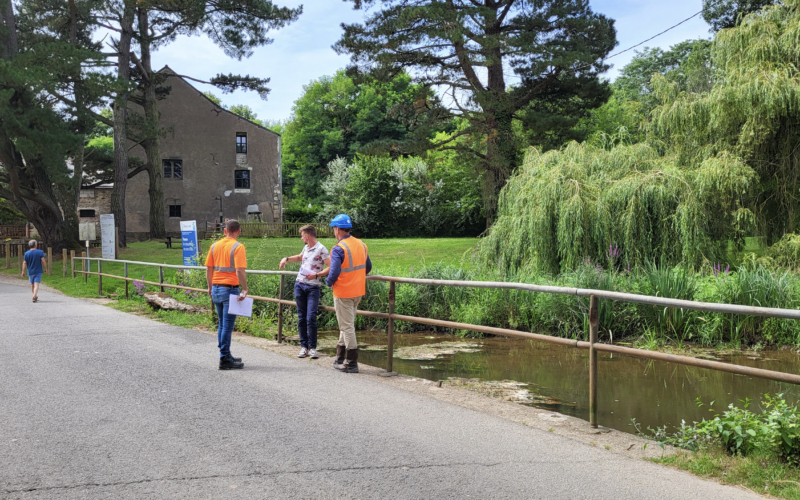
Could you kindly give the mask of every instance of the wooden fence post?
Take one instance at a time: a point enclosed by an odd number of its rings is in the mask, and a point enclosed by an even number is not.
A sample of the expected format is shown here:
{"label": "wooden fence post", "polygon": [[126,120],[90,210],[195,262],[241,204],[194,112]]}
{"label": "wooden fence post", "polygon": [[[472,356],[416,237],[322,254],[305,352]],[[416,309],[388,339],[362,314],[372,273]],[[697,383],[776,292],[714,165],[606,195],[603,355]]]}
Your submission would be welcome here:
{"label": "wooden fence post", "polygon": [[599,325],[598,302],[598,297],[594,295],[590,295],[590,329],[589,342],[590,346],[589,351],[589,401],[590,425],[594,428],[598,428],[597,415],[597,352],[595,348],[595,343],[597,342]]}
{"label": "wooden fence post", "polygon": [[129,282],[127,278],[128,278],[128,262],[124,263],[124,275],[126,279],[125,282],[125,295],[126,301],[129,297]]}
{"label": "wooden fence post", "polygon": [[103,294],[102,291],[102,262],[99,258],[97,262],[98,282],[98,294],[101,298]]}
{"label": "wooden fence post", "polygon": [[[159,266],[159,283],[163,285],[164,281],[163,268],[162,266]],[[163,286],[161,286],[159,290],[163,293],[165,290]]]}
{"label": "wooden fence post", "polygon": [[62,250],[62,278],[66,278],[67,268],[67,260],[68,262],[67,253],[67,249],[65,248],[63,249]]}
{"label": "wooden fence post", "polygon": [[75,250],[70,250],[70,258],[71,276],[74,280],[75,276],[75,261],[74,263],[75,255]]}
{"label": "wooden fence post", "polygon": [[8,243],[5,244],[6,262],[6,269],[10,269],[11,246],[9,243]]}
{"label": "wooden fence post", "polygon": [[52,275],[52,247],[47,247],[47,261],[48,275]]}
{"label": "wooden fence post", "polygon": [[23,249],[23,245],[17,245],[18,257],[18,270],[21,274],[22,270],[22,266],[24,254]]}

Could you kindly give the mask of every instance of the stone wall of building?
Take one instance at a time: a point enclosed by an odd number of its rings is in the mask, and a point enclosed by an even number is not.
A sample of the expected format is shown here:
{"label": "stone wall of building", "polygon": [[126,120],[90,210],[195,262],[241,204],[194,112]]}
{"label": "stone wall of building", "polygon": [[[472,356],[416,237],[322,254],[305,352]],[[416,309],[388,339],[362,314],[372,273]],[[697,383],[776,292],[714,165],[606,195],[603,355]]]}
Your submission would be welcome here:
{"label": "stone wall of building", "polygon": [[[220,206],[224,219],[247,219],[249,214],[260,212],[261,219],[266,222],[280,220],[281,209],[280,154],[280,136],[273,132],[221,108],[180,77],[168,77],[164,84],[172,88],[167,98],[159,102],[161,125],[166,132],[160,143],[162,161],[180,160],[182,167],[181,178],[163,178],[165,228],[168,233],[179,233],[179,220],[195,220],[199,231],[205,230],[205,221],[216,222],[220,220]],[[126,196],[126,220],[128,233],[141,233],[149,231],[149,180],[146,171],[128,180]],[[250,189],[236,188],[236,171],[246,172],[250,183]],[[237,153],[237,135],[245,134],[247,139],[247,153]],[[144,148],[136,145],[129,154],[145,160]]]}
{"label": "stone wall of building", "polygon": [[[99,188],[81,189],[78,205],[78,211],[80,218],[80,223],[85,223],[90,222],[95,224],[96,237],[100,238],[100,214],[111,214],[111,197],[112,189],[109,187],[97,187]],[[87,211],[93,211],[93,215],[89,216]]]}

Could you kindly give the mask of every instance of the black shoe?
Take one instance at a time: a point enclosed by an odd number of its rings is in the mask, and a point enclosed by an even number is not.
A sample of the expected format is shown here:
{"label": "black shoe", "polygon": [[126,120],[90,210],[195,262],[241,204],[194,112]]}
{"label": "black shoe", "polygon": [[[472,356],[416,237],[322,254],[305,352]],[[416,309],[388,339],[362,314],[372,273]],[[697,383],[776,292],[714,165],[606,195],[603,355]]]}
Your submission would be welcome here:
{"label": "black shoe", "polygon": [[228,356],[228,357],[220,359],[219,368],[221,370],[240,369],[244,367],[244,363],[239,359],[233,358],[232,356]]}
{"label": "black shoe", "polygon": [[237,362],[241,362],[242,360],[242,358],[238,357],[233,357],[231,354],[230,358],[234,361]]}

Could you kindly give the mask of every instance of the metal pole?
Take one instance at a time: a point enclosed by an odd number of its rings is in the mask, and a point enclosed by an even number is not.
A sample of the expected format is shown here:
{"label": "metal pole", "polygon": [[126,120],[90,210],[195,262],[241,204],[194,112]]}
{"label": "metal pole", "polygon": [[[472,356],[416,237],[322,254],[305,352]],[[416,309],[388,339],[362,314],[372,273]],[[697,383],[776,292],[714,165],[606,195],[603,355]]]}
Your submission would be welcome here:
{"label": "metal pole", "polygon": [[590,425],[594,428],[598,428],[597,417],[597,353],[595,346],[598,336],[599,319],[598,308],[598,297],[594,295],[590,295],[590,309],[589,360],[589,401]]}
{"label": "metal pole", "polygon": [[[129,281],[126,279],[125,281],[125,295],[126,301],[129,297]],[[128,278],[128,262],[124,263],[124,274],[125,278],[127,278]]]}
{"label": "metal pole", "polygon": [[65,248],[63,249],[62,250],[62,278],[66,278],[67,266],[67,260],[68,262],[67,253],[67,249]]}
{"label": "metal pole", "polygon": [[[282,343],[283,339],[283,305],[278,303],[278,328],[277,339],[278,343]],[[280,281],[278,297],[279,299],[283,299],[285,278],[284,275],[280,275]]]}
{"label": "metal pole", "polygon": [[70,259],[71,275],[74,280],[75,277],[75,261],[74,263],[75,255],[75,251],[71,249],[70,254]]}
{"label": "metal pole", "polygon": [[[387,340],[388,345],[387,348],[387,373],[393,373],[393,348],[394,326],[394,320],[391,316],[388,320],[387,335],[388,339]],[[388,306],[388,311],[390,315],[394,315],[395,303],[395,282],[393,281],[389,283]]]}
{"label": "metal pole", "polygon": [[[85,282],[85,284],[88,284],[87,264],[87,260],[81,260],[81,264]],[[81,252],[81,257],[86,257],[86,252]]]}
{"label": "metal pole", "polygon": [[[159,266],[159,283],[162,285],[163,285],[164,281],[163,268],[162,266]],[[163,293],[165,290],[164,286],[161,286],[159,290]]]}
{"label": "metal pole", "polygon": [[102,266],[101,268],[102,263],[100,259],[99,258],[97,262],[98,282],[98,295],[102,297],[103,293],[102,292]]}

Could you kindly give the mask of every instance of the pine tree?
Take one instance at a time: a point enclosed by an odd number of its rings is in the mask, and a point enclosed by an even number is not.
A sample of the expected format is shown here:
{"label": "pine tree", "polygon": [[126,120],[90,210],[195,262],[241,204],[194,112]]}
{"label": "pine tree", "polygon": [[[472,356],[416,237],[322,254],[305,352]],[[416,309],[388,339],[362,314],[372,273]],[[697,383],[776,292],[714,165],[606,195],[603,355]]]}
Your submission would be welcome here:
{"label": "pine tree", "polygon": [[356,9],[381,6],[361,24],[343,25],[345,35],[333,46],[337,52],[351,54],[351,75],[367,72],[385,80],[405,69],[427,87],[438,88],[446,106],[420,101],[419,112],[441,111],[444,118],[463,117],[469,126],[446,142],[433,144],[438,148],[468,148],[467,143],[453,143],[462,135],[473,135],[483,147],[469,149],[482,165],[487,218],[492,221],[496,212],[497,194],[518,163],[520,147],[513,129],[515,120],[521,120],[528,129],[547,119],[553,126],[561,126],[557,116],[562,105],[578,102],[583,109],[597,107],[609,97],[608,86],[597,77],[609,68],[602,60],[616,44],[616,34],[612,20],[593,12],[586,0],[545,0],[534,2],[523,0],[352,0]]}

